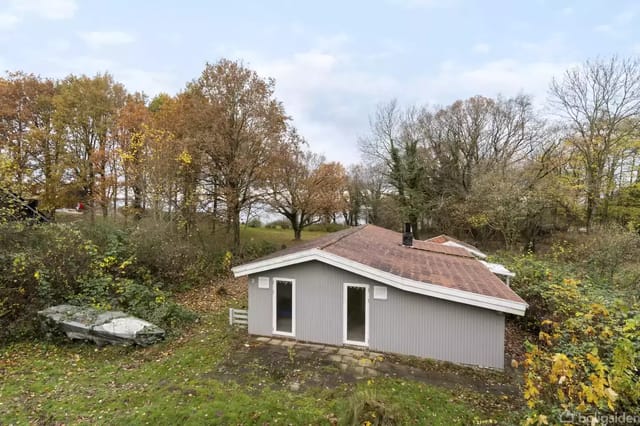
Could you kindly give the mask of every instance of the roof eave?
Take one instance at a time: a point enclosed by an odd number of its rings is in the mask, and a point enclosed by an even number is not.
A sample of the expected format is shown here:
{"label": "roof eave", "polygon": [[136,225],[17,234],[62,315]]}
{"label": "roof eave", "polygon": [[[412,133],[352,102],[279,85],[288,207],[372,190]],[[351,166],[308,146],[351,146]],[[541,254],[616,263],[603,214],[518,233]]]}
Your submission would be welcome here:
{"label": "roof eave", "polygon": [[523,316],[528,306],[526,303],[493,297],[457,289],[453,289],[435,284],[417,281],[401,277],[355,261],[315,248],[282,256],[237,266],[231,269],[235,277],[239,277],[292,265],[316,260],[392,286],[405,291],[492,310],[507,313]]}

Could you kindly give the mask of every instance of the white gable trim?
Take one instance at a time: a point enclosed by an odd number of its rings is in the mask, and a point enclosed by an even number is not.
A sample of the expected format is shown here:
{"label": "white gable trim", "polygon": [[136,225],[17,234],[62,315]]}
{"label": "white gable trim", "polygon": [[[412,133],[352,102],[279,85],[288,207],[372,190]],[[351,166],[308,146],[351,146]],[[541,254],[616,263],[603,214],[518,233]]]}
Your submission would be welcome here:
{"label": "white gable trim", "polygon": [[401,277],[342,257],[319,249],[315,248],[290,254],[237,266],[231,269],[235,277],[239,277],[315,260],[389,285],[405,291],[492,310],[523,316],[528,305],[525,303],[517,302],[446,287],[429,283],[421,282]]}

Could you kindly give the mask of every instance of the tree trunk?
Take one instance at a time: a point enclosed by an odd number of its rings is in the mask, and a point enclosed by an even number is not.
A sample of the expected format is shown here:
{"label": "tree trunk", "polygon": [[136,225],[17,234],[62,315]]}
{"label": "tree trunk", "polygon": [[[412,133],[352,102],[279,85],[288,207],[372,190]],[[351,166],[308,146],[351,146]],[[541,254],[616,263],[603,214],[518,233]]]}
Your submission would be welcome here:
{"label": "tree trunk", "polygon": [[139,221],[142,216],[142,190],[139,184],[137,183],[132,187],[133,193],[133,203],[132,205],[134,213],[134,220]]}
{"label": "tree trunk", "polygon": [[233,247],[236,254],[239,250],[240,246],[240,209],[236,207],[234,212],[232,228],[233,234]]}
{"label": "tree trunk", "polygon": [[587,196],[586,221],[586,227],[587,233],[590,233],[592,227],[592,223],[595,216],[595,212],[597,207],[596,202],[596,198],[590,191]]}
{"label": "tree trunk", "polygon": [[218,211],[218,194],[217,183],[214,182],[213,198],[212,227],[212,234],[215,234],[216,230],[217,217]]}

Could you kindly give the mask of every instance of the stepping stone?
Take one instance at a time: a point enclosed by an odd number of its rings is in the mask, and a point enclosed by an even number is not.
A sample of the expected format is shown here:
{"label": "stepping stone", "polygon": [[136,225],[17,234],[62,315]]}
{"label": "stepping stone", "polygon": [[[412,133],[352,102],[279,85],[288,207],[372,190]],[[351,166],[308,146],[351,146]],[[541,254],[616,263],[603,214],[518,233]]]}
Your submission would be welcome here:
{"label": "stepping stone", "polygon": [[337,355],[333,354],[328,356],[328,359],[334,362],[340,362],[342,361],[342,357],[341,355]]}
{"label": "stepping stone", "polygon": [[326,347],[324,346],[319,344],[305,343],[300,345],[310,349],[315,350],[320,350]]}
{"label": "stepping stone", "polygon": [[295,341],[285,340],[287,341],[282,341],[281,345],[287,347],[292,347],[296,345],[296,343]]}
{"label": "stepping stone", "polygon": [[370,368],[365,368],[365,370],[364,370],[366,375],[371,377],[375,377],[379,375],[379,373],[377,370]]}
{"label": "stepping stone", "polygon": [[353,357],[349,356],[343,356],[343,360],[352,364],[357,365],[358,365],[358,358]]}
{"label": "stepping stone", "polygon": [[364,367],[370,367],[374,364],[373,363],[370,359],[366,358],[361,358],[360,360],[359,358],[358,364]]}
{"label": "stepping stone", "polygon": [[268,343],[271,339],[272,338],[266,337],[257,337],[256,340],[260,342]]}

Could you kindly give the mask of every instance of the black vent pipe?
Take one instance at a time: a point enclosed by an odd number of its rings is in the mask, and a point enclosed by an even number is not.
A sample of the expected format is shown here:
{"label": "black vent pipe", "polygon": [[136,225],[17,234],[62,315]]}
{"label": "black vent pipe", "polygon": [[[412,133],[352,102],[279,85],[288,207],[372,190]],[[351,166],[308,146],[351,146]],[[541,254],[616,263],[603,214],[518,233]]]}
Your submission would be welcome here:
{"label": "black vent pipe", "polygon": [[413,245],[413,236],[412,232],[411,225],[410,223],[405,223],[404,226],[404,231],[402,241],[402,245],[410,247]]}

